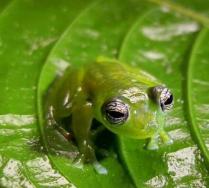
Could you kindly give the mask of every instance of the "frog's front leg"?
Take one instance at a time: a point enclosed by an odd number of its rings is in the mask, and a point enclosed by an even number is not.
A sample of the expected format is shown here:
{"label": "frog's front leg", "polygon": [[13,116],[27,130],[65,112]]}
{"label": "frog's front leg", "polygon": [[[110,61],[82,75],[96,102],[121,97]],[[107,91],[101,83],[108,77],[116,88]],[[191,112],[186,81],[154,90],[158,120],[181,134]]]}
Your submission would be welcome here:
{"label": "frog's front leg", "polygon": [[107,170],[97,161],[93,144],[91,140],[90,134],[90,130],[92,122],[93,116],[92,111],[92,107],[91,103],[87,102],[82,105],[78,105],[77,107],[73,109],[72,118],[72,126],[73,134],[80,151],[82,160],[86,163],[91,163],[94,167],[97,172],[101,174],[107,174]]}
{"label": "frog's front leg", "polygon": [[91,103],[86,103],[77,105],[74,107],[72,115],[72,128],[73,134],[79,149],[81,154],[81,156],[85,163],[91,163],[95,161],[96,160],[95,153],[94,149],[93,144],[90,139],[90,131],[92,120],[92,110]]}
{"label": "frog's front leg", "polygon": [[161,131],[154,134],[150,139],[148,143],[146,148],[149,150],[157,150],[159,147],[159,137],[162,140],[163,144],[169,145],[173,143],[173,141],[166,131],[162,130]]}

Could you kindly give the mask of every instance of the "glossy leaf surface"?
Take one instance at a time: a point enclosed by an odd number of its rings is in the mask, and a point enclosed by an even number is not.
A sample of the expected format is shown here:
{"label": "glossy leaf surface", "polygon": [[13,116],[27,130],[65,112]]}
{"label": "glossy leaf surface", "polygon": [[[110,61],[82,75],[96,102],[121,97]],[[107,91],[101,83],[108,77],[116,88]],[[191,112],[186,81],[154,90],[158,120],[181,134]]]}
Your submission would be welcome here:
{"label": "glossy leaf surface", "polygon": [[[209,82],[208,44],[209,32],[207,28],[209,24],[209,3],[205,1],[168,1],[152,0],[146,1],[126,0],[122,1],[116,0],[99,1],[87,0],[72,1],[66,0],[43,1],[31,0],[2,0],[0,4],[0,93],[0,182],[0,187],[119,187],[209,187],[207,168],[209,164],[208,143],[209,129],[208,125],[209,99],[207,95]],[[144,149],[145,140],[135,140],[114,136],[113,141],[114,146],[109,150],[109,155],[100,162],[108,171],[107,175],[98,174],[91,165],[80,166],[74,164],[70,158],[78,149],[58,137],[56,131],[46,133],[42,114],[44,102],[43,98],[57,74],[61,74],[68,65],[77,66],[93,60],[100,55],[117,58],[131,66],[142,68],[166,84],[173,91],[175,98],[175,106],[173,111],[168,114],[166,129],[174,140],[171,146],[162,145],[158,151],[148,151]],[[50,142],[48,138],[57,138],[57,140]],[[56,149],[55,153],[50,152],[52,148]]]}

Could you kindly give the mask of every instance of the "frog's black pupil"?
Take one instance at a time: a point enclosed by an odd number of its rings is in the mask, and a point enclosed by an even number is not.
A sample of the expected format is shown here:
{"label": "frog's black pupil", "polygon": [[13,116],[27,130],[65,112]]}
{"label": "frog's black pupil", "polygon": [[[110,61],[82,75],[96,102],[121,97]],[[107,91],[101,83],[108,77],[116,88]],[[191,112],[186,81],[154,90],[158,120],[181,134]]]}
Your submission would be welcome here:
{"label": "frog's black pupil", "polygon": [[110,110],[106,110],[106,117],[109,122],[113,124],[120,124],[125,121],[127,117],[126,116],[124,113],[117,111]]}
{"label": "frog's black pupil", "polygon": [[120,112],[114,111],[108,111],[107,113],[112,117],[116,118],[120,118],[124,117],[124,114]]}
{"label": "frog's black pupil", "polygon": [[168,105],[172,103],[173,101],[173,95],[169,95],[171,96],[165,101],[164,105]]}

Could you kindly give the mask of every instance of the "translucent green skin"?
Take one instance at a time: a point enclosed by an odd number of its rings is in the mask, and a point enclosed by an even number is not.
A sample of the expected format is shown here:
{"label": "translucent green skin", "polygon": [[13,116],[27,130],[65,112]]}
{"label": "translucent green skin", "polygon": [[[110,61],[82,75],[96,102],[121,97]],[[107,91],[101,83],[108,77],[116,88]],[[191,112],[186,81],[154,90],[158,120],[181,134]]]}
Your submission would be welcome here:
{"label": "translucent green skin", "polygon": [[[116,60],[100,57],[93,63],[88,64],[83,67],[70,67],[65,73],[62,78],[58,80],[49,93],[48,100],[48,121],[53,123],[65,137],[69,137],[69,133],[63,129],[60,120],[65,117],[71,116],[73,121],[69,123],[70,128],[82,155],[84,161],[89,162],[96,160],[93,146],[90,135],[90,130],[93,118],[102,123],[106,128],[113,132],[122,136],[126,136],[136,139],[141,139],[150,138],[147,148],[150,149],[158,149],[158,138],[161,137],[163,142],[171,143],[171,140],[168,135],[164,132],[163,128],[165,123],[165,115],[156,99],[151,98],[149,95],[150,88],[161,84],[147,73],[141,70],[135,69],[127,65]],[[113,98],[119,98],[128,106],[129,112],[129,118],[123,123],[118,125],[112,124],[107,120],[105,115],[102,110],[104,103]]]}

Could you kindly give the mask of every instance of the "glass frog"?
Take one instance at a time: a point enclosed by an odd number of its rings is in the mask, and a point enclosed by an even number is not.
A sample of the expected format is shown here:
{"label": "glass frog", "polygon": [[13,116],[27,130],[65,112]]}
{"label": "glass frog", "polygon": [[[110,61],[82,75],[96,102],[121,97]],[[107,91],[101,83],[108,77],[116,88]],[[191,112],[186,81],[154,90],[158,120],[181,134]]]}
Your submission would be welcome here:
{"label": "glass frog", "polygon": [[[159,138],[164,143],[170,144],[172,141],[168,134],[163,130],[166,122],[166,112],[172,108],[173,104],[173,96],[170,90],[150,75],[144,71],[113,59],[103,57],[99,57],[95,62],[83,65],[83,67],[70,66],[61,78],[56,81],[54,85],[50,90],[47,99],[48,103],[47,119],[49,123],[58,128],[64,137],[68,139],[74,139],[78,147],[84,162],[90,163],[96,161],[94,145],[91,139],[91,132],[92,120],[95,119],[101,123],[107,129],[116,134],[136,139],[150,139],[146,147],[151,150],[158,149]],[[71,116],[71,121],[68,121],[69,131],[65,130],[61,124],[61,119]]]}

